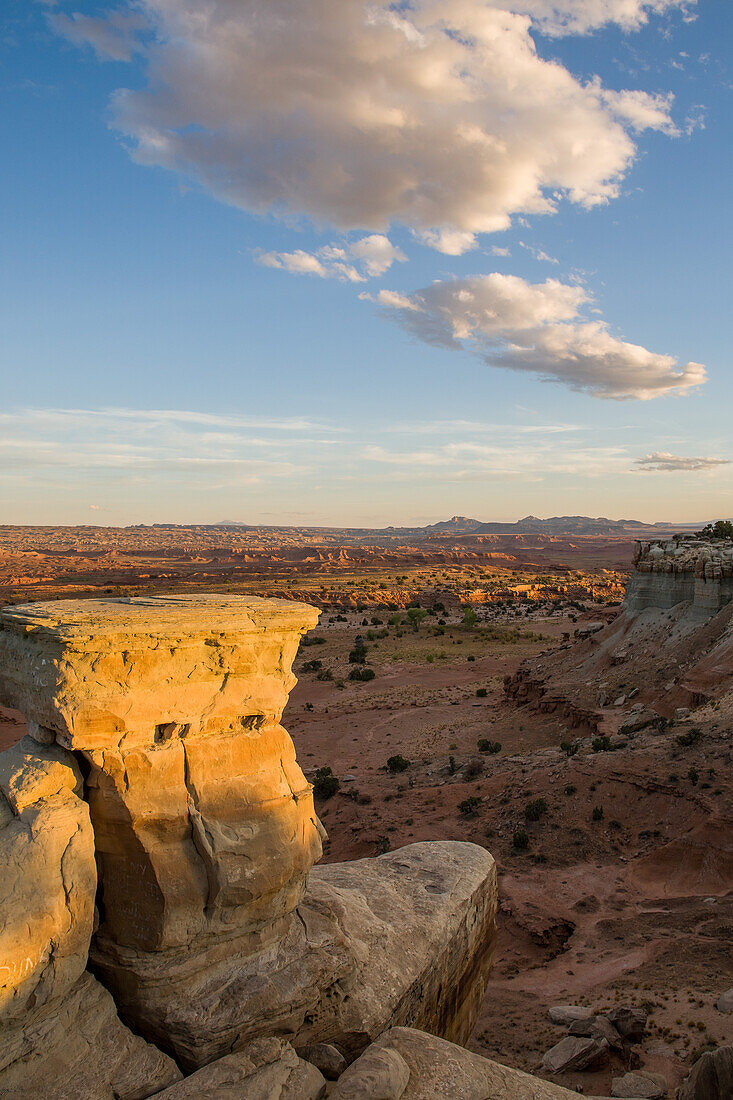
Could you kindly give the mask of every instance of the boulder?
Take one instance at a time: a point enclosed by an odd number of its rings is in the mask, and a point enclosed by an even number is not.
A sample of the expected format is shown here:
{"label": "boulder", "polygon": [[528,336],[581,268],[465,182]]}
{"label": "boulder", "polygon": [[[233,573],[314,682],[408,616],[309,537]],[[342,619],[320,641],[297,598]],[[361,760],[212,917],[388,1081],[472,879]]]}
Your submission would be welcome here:
{"label": "boulder", "polygon": [[660,1100],[667,1095],[667,1082],[663,1075],[641,1071],[628,1072],[622,1077],[612,1079],[611,1096],[615,1098],[626,1098],[626,1100]]}
{"label": "boulder", "polygon": [[592,1009],[584,1006],[568,1005],[556,1005],[549,1008],[549,1018],[553,1023],[564,1026],[568,1026],[579,1020],[589,1020],[594,1014]]}
{"label": "boulder", "polygon": [[301,1060],[287,1041],[273,1037],[254,1041],[245,1048],[207,1065],[181,1081],[155,1094],[156,1100],[276,1100],[318,1100],[324,1095],[326,1083],[318,1069],[307,1061]]}
{"label": "boulder", "polygon": [[495,1062],[439,1038],[410,1028],[399,1027],[388,1030],[357,1059],[342,1075],[329,1094],[329,1100],[435,1100],[448,1097],[463,1100],[577,1100],[577,1093]]}
{"label": "boulder", "polygon": [[604,1015],[597,1015],[588,1019],[576,1020],[569,1027],[568,1034],[572,1036],[606,1040],[612,1048],[621,1051],[625,1046],[622,1038],[616,1029]]}
{"label": "boulder", "polygon": [[733,1014],[733,988],[723,992],[716,1003],[716,1009],[722,1013]]}
{"label": "boulder", "polygon": [[61,999],[27,1012],[22,1021],[4,1028],[0,1042],[0,1100],[142,1100],[181,1079],[180,1070],[170,1058],[125,1027],[119,1019],[111,996],[90,974],[85,973]]}
{"label": "boulder", "polygon": [[733,1046],[723,1046],[714,1051],[703,1054],[695,1063],[690,1074],[677,1091],[677,1100],[729,1100],[733,1095]]}
{"label": "boulder", "polygon": [[336,1080],[346,1068],[347,1064],[345,1059],[336,1046],[326,1043],[318,1043],[307,1046],[298,1052],[302,1058],[316,1066],[323,1076],[329,1080]]}
{"label": "boulder", "polygon": [[646,1031],[647,1019],[647,1012],[642,1008],[634,1006],[621,1006],[604,1013],[622,1037],[633,1041],[641,1039]]}
{"label": "boulder", "polygon": [[545,1053],[542,1060],[543,1067],[552,1074],[584,1069],[597,1061],[608,1052],[609,1044],[605,1039],[597,1039],[567,1036]]}

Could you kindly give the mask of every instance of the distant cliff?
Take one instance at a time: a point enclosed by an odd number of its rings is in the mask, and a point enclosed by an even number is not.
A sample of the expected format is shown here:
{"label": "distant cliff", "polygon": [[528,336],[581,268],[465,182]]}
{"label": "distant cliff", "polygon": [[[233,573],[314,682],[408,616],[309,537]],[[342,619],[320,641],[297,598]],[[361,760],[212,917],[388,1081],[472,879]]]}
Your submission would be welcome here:
{"label": "distant cliff", "polygon": [[733,540],[709,539],[692,535],[682,535],[668,540],[636,541],[634,557],[634,570],[627,589],[625,606],[629,611],[636,612],[651,607],[667,609],[683,602],[689,602],[691,614],[697,618],[709,618],[733,600]]}

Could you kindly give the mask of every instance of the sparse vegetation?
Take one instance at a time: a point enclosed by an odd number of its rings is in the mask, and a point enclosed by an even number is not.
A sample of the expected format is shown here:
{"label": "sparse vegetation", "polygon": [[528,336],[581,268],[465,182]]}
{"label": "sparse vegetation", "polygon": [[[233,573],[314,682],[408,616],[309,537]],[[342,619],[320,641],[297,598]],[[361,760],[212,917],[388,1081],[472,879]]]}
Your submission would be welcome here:
{"label": "sparse vegetation", "polygon": [[339,790],[340,784],[338,778],[333,773],[331,767],[325,766],[317,769],[313,782],[314,796],[322,800],[326,800],[333,796]]}
{"label": "sparse vegetation", "polygon": [[410,761],[401,755],[397,754],[392,756],[388,759],[386,764],[388,771],[392,774],[402,773],[410,767]]}

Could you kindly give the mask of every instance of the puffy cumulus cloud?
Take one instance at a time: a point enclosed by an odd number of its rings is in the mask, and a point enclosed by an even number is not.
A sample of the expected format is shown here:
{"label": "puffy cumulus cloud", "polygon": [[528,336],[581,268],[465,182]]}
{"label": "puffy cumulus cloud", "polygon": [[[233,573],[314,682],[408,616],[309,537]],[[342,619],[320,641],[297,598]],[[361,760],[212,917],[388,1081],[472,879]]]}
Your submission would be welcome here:
{"label": "puffy cumulus cloud", "polygon": [[612,22],[620,25],[626,30],[635,30],[648,21],[649,15],[653,13],[659,14],[675,9],[687,12],[694,7],[696,0],[488,0],[494,7],[507,7],[516,12],[527,14],[544,33],[552,35],[579,33],[583,34]]}
{"label": "puffy cumulus cloud", "polygon": [[403,262],[407,259],[403,252],[391,243],[388,237],[382,234],[373,234],[348,245],[327,245],[312,253],[302,250],[289,253],[275,251],[255,254],[256,261],[265,266],[285,270],[294,274],[311,274],[323,278],[334,278],[349,282],[363,282],[367,278],[384,274],[395,261]]}
{"label": "puffy cumulus cloud", "polygon": [[[675,6],[679,0],[418,0],[396,4],[388,0],[137,0],[135,12],[146,12],[149,30],[141,47],[149,65],[147,88],[117,92],[113,110],[118,128],[133,141],[134,155],[143,164],[167,167],[197,181],[220,199],[251,212],[306,217],[316,223],[383,234],[393,222],[408,226],[424,243],[453,256],[475,247],[477,235],[507,228],[513,214],[550,213],[562,197],[587,207],[613,199],[636,154],[632,132],[644,126],[673,132],[669,100],[639,92],[610,92],[597,81],[579,81],[560,63],[538,57],[531,29],[584,31],[613,19],[630,28],[641,23],[649,11]],[[99,21],[86,25],[90,39],[99,41]]]}
{"label": "puffy cumulus cloud", "polygon": [[706,381],[705,367],[693,361],[681,367],[673,356],[657,354],[613,336],[604,322],[585,320],[580,310],[591,301],[585,289],[552,279],[535,285],[515,276],[494,273],[446,282],[439,281],[411,295],[397,295],[382,290],[376,300],[388,310],[393,310],[404,327],[422,340],[435,345],[454,349],[467,348],[482,357],[491,366],[533,373],[596,397],[644,400],[670,393],[683,393]]}
{"label": "puffy cumulus cloud", "polygon": [[730,464],[730,460],[710,457],[692,457],[675,455],[668,452],[653,452],[635,460],[635,465],[638,469],[648,471],[676,472],[705,471],[715,469],[721,466]]}

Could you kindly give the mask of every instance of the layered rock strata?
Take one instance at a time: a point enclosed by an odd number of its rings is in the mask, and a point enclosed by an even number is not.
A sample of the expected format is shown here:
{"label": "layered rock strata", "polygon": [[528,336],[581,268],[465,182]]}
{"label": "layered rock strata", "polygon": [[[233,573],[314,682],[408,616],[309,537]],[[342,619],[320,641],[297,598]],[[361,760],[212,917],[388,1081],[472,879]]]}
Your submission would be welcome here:
{"label": "layered rock strata", "polygon": [[667,609],[683,602],[689,602],[691,615],[700,619],[710,618],[733,600],[733,541],[718,539],[707,539],[691,535],[676,537],[670,540],[636,541],[634,555],[634,570],[627,589],[625,606],[628,611],[638,612],[650,607]]}
{"label": "layered rock strata", "polygon": [[[262,1036],[288,1035],[296,1046],[330,1041],[352,1057],[392,1023],[414,1024],[462,1040],[470,1031],[490,967],[496,904],[494,860],[480,847],[458,844],[416,845],[374,860],[310,869],[321,853],[322,828],[313,809],[312,791],[295,760],[294,747],[279,721],[294,679],[291,668],[301,635],[318,621],[317,609],[287,601],[194,596],[61,602],[4,609],[0,614],[0,698],[26,713],[40,750],[81,764],[96,848],[100,924],[90,955],[95,972],[112,992],[126,1022],[170,1052],[187,1071],[206,1065]],[[94,876],[83,889],[90,914],[94,895]],[[74,798],[81,803],[77,768]]]}

